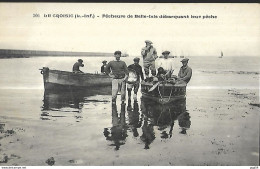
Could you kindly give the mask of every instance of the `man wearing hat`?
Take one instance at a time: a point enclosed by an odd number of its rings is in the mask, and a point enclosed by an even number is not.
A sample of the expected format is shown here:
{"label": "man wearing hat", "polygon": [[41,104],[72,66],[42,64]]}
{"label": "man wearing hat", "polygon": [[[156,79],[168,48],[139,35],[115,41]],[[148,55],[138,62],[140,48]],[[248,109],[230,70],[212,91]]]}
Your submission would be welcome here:
{"label": "man wearing hat", "polygon": [[84,67],[83,60],[82,59],[78,59],[78,60],[79,61],[74,64],[72,69],[73,73],[84,73],[78,68],[80,67]]}
{"label": "man wearing hat", "polygon": [[163,68],[164,72],[165,70],[165,74],[167,73],[166,77],[168,78],[171,77],[172,72],[174,71],[174,67],[173,60],[168,58],[170,57],[169,56],[170,52],[168,51],[164,51],[163,53],[162,51],[163,58],[161,58],[156,60],[156,67],[157,69],[162,68]]}
{"label": "man wearing hat", "polygon": [[[113,78],[112,83],[112,103],[115,104],[116,102],[117,94],[120,89],[121,92],[121,100],[123,105],[125,100],[126,86],[126,81],[128,77],[128,70],[125,62],[120,60],[121,55],[121,51],[116,51],[115,50],[114,55],[116,59],[115,61],[110,61],[105,68],[105,72]],[[111,70],[111,74],[110,72]]]}
{"label": "man wearing hat", "polygon": [[186,84],[190,81],[192,74],[192,70],[188,65],[188,63],[189,59],[187,58],[185,58],[182,60],[181,61],[183,65],[180,69],[179,73],[178,74],[178,79],[176,79],[180,82],[185,82]]}
{"label": "man wearing hat", "polygon": [[146,77],[146,79],[149,75],[149,68],[151,71],[151,73],[154,77],[156,74],[155,64],[155,60],[156,60],[158,56],[157,57],[157,52],[155,48],[151,45],[153,43],[149,40],[147,40],[145,41],[146,45],[143,49],[142,47],[141,53],[143,57],[143,65]]}
{"label": "man wearing hat", "polygon": [[107,65],[107,61],[106,60],[102,61],[103,65],[101,67],[101,73],[105,73],[105,68]]}
{"label": "man wearing hat", "polygon": [[[143,81],[144,79],[142,68],[139,64],[140,58],[137,58],[137,57],[133,59],[134,63],[134,64],[129,65],[128,68],[129,72],[131,71],[134,71],[137,76],[137,78],[135,82],[131,82],[129,81],[127,82],[128,98],[129,102],[131,99],[131,92],[134,87],[134,93],[133,97],[134,101],[137,101],[137,94],[140,84],[140,76]],[[129,73],[129,77],[131,74]]]}

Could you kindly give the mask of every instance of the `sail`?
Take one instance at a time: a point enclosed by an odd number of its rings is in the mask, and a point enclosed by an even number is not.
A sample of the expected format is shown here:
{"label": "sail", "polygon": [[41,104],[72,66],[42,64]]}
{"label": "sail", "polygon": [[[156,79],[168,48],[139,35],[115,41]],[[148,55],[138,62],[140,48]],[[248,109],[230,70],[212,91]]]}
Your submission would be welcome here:
{"label": "sail", "polygon": [[221,50],[221,55],[218,57],[221,58],[223,57],[223,52]]}

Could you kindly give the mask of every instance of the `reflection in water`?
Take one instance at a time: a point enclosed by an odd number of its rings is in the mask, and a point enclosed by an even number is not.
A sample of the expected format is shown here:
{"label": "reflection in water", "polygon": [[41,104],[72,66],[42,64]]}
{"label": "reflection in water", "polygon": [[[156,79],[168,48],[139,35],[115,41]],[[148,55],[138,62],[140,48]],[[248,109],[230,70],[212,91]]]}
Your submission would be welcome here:
{"label": "reflection in water", "polygon": [[147,125],[149,121],[151,123],[149,124],[150,130],[143,130],[143,132],[148,132],[150,136],[151,139],[149,141],[145,142],[145,148],[149,148],[149,146],[148,146],[155,138],[151,137],[153,136],[152,130],[153,132],[153,126],[158,126],[158,130],[161,131],[160,134],[161,139],[168,139],[172,137],[172,133],[175,123],[176,120],[178,120],[178,124],[181,129],[180,133],[182,134],[186,134],[186,130],[190,127],[191,123],[189,114],[187,110],[186,109],[186,101],[185,99],[173,103],[164,105],[158,104],[149,100],[142,100],[142,112],[144,115],[144,119],[147,119]]}
{"label": "reflection in water", "polygon": [[88,100],[89,95],[90,96],[99,95],[110,95],[111,93],[111,87],[110,86],[106,87],[100,87],[96,88],[96,87],[91,88],[91,90],[87,91],[76,90],[64,91],[45,91],[44,94],[43,104],[42,108],[41,119],[44,120],[50,120],[50,117],[66,117],[66,112],[70,112],[75,113],[74,117],[75,117],[78,123],[81,118],[82,118],[81,113],[81,111],[83,107],[85,102],[100,102],[97,100]]}
{"label": "reflection in water", "polygon": [[117,107],[114,103],[112,106],[112,126],[109,131],[109,128],[105,128],[103,133],[107,140],[114,142],[110,145],[113,146],[115,146],[115,150],[119,150],[120,146],[125,144],[125,142],[127,135],[127,131],[125,115],[125,104],[122,104],[121,107],[120,115],[118,115],[117,108]]}
{"label": "reflection in water", "polygon": [[[133,135],[133,137],[140,140],[144,145],[144,149],[150,149],[150,146],[157,136],[161,139],[171,139],[175,123],[180,127],[179,134],[186,134],[191,125],[190,117],[188,112],[186,109],[186,99],[171,104],[167,104],[163,105],[147,99],[141,101],[141,110],[140,112],[138,102],[131,103],[131,99],[128,103],[127,108],[127,113],[128,117],[125,117],[125,105],[121,105],[120,115],[118,117],[117,109],[117,105],[112,105],[112,127],[104,128],[104,135],[106,138],[106,140],[113,142],[110,146],[115,146],[115,150],[119,150],[120,146],[126,144],[126,139],[129,135]],[[160,135],[156,134],[155,130],[160,130]]]}
{"label": "reflection in water", "polygon": [[144,122],[142,127],[142,131],[143,133],[141,137],[140,137],[142,141],[143,141],[145,145],[145,149],[149,149],[149,145],[152,143],[155,138],[155,135],[153,125],[150,121],[149,123],[149,118],[148,120],[147,116],[144,117]]}
{"label": "reflection in water", "polygon": [[128,123],[129,129],[133,132],[133,136],[136,137],[140,136],[139,135],[137,128],[140,128],[142,124],[142,122],[139,118],[140,114],[139,111],[139,107],[138,102],[135,101],[133,104],[133,106],[132,108],[131,101],[130,99],[128,102],[127,110],[128,114],[128,118],[129,124]]}
{"label": "reflection in water", "polygon": [[83,93],[77,92],[63,92],[59,93],[45,92],[44,95],[44,101],[43,105],[42,110],[58,110],[64,108],[70,107],[71,108],[80,109],[82,108],[82,104],[84,101],[84,95],[81,94]]}
{"label": "reflection in water", "polygon": [[[147,99],[142,99],[140,106],[137,101],[132,102],[129,100],[126,108],[126,104],[118,105],[112,104],[111,126],[104,129],[103,133],[110,146],[114,147],[116,151],[119,150],[121,146],[127,144],[127,138],[130,134],[138,143],[144,144],[144,149],[150,149],[155,139],[159,139],[163,140],[172,138],[173,134],[174,126],[178,125],[179,134],[187,134],[187,129],[189,129],[191,125],[190,117],[188,112],[186,109],[186,100],[175,102],[171,104],[165,104],[163,105]],[[92,102],[104,102],[97,96],[96,100],[89,100],[87,97],[97,95],[111,95],[111,87],[107,88],[101,87],[103,88],[91,88],[91,91],[81,92],[83,91],[54,92],[45,92],[44,97],[41,116],[41,120],[51,120],[52,118],[73,116],[76,120],[78,122],[83,119],[82,114],[83,107],[89,105],[83,103]],[[104,104],[105,106],[110,104]]]}
{"label": "reflection in water", "polygon": [[179,127],[180,126],[182,130],[181,131],[180,133],[182,134],[186,134],[186,130],[189,128],[190,128],[191,123],[189,113],[187,112],[185,112],[181,114],[178,116]]}

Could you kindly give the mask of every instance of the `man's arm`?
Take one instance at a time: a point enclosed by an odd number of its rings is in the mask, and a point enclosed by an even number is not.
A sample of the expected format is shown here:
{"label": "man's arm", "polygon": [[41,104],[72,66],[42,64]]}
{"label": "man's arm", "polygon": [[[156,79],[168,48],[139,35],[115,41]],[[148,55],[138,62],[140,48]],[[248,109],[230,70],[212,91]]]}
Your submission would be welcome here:
{"label": "man's arm", "polygon": [[142,80],[144,80],[144,77],[141,65],[140,68],[140,75]]}
{"label": "man's arm", "polygon": [[157,59],[158,58],[156,49],[153,47],[154,51],[153,50],[154,59]]}
{"label": "man's arm", "polygon": [[129,72],[125,62],[123,64],[124,71],[127,76],[129,75]]}
{"label": "man's arm", "polygon": [[174,70],[174,63],[175,62],[171,61],[171,74]]}
{"label": "man's arm", "polygon": [[128,79],[129,73],[128,69],[125,62],[123,62],[123,66],[125,74],[124,82],[125,81]]}
{"label": "man's arm", "polygon": [[133,65],[129,65],[127,68],[129,69],[127,70],[132,69],[133,69],[132,66]]}
{"label": "man's arm", "polygon": [[181,72],[181,67],[178,74],[178,78],[180,78]]}
{"label": "man's arm", "polygon": [[147,57],[146,56],[148,52],[148,48],[147,47],[143,47],[145,48],[142,48],[141,53],[143,57]]}
{"label": "man's arm", "polygon": [[181,79],[185,81],[191,78],[192,74],[192,69],[188,69],[187,75],[185,77],[181,78]]}

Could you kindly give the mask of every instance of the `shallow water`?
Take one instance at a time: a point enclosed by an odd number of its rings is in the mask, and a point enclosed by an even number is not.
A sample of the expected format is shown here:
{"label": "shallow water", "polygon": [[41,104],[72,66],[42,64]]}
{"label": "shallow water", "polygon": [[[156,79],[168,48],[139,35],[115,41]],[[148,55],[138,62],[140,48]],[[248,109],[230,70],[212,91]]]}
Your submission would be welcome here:
{"label": "shallow water", "polygon": [[[245,65],[246,58],[233,59],[229,58],[219,59],[214,58],[202,60],[198,58],[191,59],[190,64],[193,69],[193,76],[187,90],[187,98],[174,104],[162,106],[153,102],[138,98],[138,102],[131,101],[121,106],[119,96],[116,105],[111,104],[111,89],[97,88],[87,92],[44,92],[42,78],[39,69],[44,66],[69,71],[76,58],[43,58],[7,59],[0,60],[0,75],[1,79],[0,88],[0,135],[0,162],[6,155],[8,160],[0,165],[47,165],[46,160],[54,156],[55,165],[255,165],[259,164],[259,107],[250,105],[250,103],[259,103],[259,60],[252,61]],[[87,73],[98,69],[98,64],[105,58],[84,58]],[[123,58],[130,64],[132,58]],[[200,66],[202,61],[204,66]],[[139,91],[138,96],[142,96]]]}

